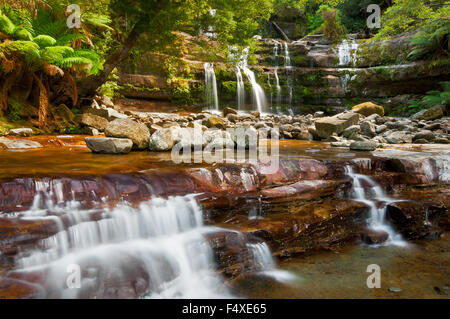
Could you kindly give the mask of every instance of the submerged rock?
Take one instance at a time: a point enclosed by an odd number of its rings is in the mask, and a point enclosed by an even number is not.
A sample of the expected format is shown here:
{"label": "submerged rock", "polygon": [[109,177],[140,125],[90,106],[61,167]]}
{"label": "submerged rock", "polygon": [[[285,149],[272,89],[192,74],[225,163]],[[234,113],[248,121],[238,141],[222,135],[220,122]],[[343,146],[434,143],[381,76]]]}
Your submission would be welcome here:
{"label": "submerged rock", "polygon": [[35,148],[39,148],[43,146],[38,142],[30,140],[24,139],[15,139],[1,138],[0,136],[0,144],[3,144],[6,148],[11,149],[22,149]]}
{"label": "submerged rock", "polygon": [[389,234],[387,232],[381,231],[377,231],[369,229],[368,229],[361,233],[361,240],[365,243],[370,245],[379,244],[380,244],[384,242],[389,238]]}
{"label": "submerged rock", "polygon": [[105,134],[107,137],[128,138],[133,141],[133,147],[139,149],[144,149],[148,148],[149,143],[150,133],[148,128],[145,124],[137,122],[127,118],[128,119],[117,119],[113,121],[108,123],[105,128]]}
{"label": "submerged rock", "polygon": [[91,151],[95,153],[114,154],[126,154],[130,152],[133,145],[133,143],[130,139],[122,138],[112,138],[108,137],[102,138],[96,138],[86,137],[85,140],[87,146]]}

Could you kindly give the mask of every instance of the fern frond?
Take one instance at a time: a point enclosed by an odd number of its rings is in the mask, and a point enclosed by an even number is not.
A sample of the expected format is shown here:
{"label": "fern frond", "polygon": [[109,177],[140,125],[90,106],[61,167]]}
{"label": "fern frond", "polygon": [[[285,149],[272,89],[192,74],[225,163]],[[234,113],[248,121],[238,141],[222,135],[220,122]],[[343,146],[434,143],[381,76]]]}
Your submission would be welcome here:
{"label": "fern frond", "polygon": [[8,35],[12,35],[14,33],[15,27],[15,26],[11,21],[6,15],[0,14],[0,32],[4,33]]}
{"label": "fern frond", "polygon": [[57,41],[53,37],[46,35],[37,35],[33,40],[34,42],[38,44],[41,49],[42,47],[42,49],[47,47],[56,45]]}
{"label": "fern frond", "polygon": [[58,38],[57,38],[56,42],[57,41],[56,45],[63,46],[69,45],[74,41],[81,39],[85,39],[85,37],[83,34],[79,33],[69,33],[64,35],[63,35]]}

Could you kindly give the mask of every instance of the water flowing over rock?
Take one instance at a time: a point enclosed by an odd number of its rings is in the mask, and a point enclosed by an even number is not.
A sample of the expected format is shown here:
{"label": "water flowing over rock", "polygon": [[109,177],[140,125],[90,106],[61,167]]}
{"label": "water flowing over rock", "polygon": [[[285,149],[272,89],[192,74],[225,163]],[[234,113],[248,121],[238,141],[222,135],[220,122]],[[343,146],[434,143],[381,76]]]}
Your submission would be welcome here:
{"label": "water flowing over rock", "polygon": [[219,110],[219,106],[217,89],[217,85],[216,78],[214,70],[214,65],[211,63],[205,63],[204,65],[205,79],[205,98],[206,104],[210,110]]}

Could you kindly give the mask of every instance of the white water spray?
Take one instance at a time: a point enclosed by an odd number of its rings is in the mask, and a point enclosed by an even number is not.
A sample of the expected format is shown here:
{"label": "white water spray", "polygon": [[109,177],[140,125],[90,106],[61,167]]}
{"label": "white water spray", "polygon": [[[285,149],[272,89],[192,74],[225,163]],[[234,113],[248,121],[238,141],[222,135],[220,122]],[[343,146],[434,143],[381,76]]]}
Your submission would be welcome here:
{"label": "white water spray", "polygon": [[237,102],[238,110],[242,110],[245,104],[245,88],[241,71],[239,67],[240,66],[236,66],[237,89]]}

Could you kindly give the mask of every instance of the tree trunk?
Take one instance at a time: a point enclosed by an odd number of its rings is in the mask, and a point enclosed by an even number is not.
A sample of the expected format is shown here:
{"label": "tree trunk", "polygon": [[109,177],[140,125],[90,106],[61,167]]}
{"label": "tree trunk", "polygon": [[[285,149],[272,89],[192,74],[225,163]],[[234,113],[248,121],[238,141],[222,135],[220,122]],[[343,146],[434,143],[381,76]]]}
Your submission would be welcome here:
{"label": "tree trunk", "polygon": [[136,27],[135,26],[128,36],[126,40],[121,46],[118,50],[111,54],[106,60],[104,64],[104,70],[100,74],[91,76],[79,82],[78,89],[78,95],[89,98],[94,96],[98,88],[107,81],[109,75],[119,64],[121,62],[128,57],[130,51],[136,43],[139,38],[140,33],[136,31]]}

